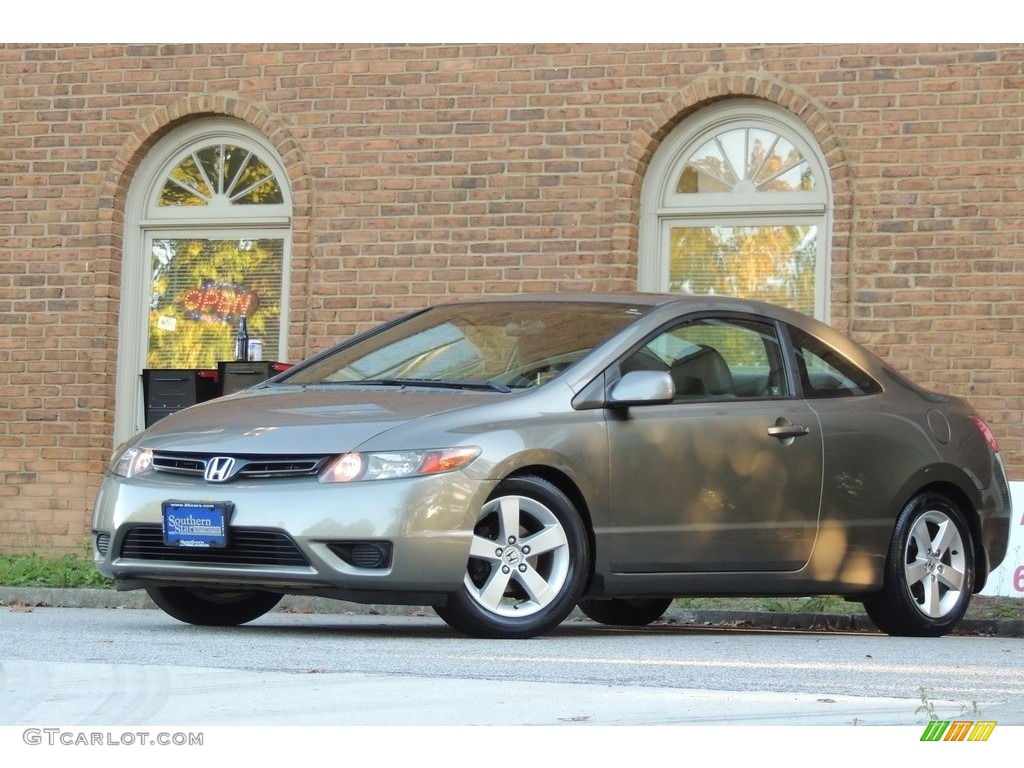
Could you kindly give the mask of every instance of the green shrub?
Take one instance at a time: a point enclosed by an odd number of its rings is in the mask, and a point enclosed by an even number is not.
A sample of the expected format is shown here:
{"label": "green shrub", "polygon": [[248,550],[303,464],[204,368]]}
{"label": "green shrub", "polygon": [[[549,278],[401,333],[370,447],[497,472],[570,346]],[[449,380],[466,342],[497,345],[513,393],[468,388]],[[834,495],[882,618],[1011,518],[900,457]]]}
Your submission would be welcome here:
{"label": "green shrub", "polygon": [[112,586],[112,580],[103,576],[97,571],[92,563],[73,555],[68,555],[58,558],[46,558],[36,555],[0,555],[0,586],[15,587],[86,588],[104,588]]}

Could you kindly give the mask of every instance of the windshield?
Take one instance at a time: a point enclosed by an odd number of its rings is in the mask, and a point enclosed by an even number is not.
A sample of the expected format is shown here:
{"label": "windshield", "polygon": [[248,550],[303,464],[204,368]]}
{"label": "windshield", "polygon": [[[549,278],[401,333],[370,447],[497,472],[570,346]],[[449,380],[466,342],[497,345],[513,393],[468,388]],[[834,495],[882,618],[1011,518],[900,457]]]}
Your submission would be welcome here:
{"label": "windshield", "polygon": [[583,303],[519,302],[505,303],[450,305],[432,308],[362,339],[339,346],[334,352],[310,365],[299,368],[284,380],[288,384],[370,383],[475,386],[502,391],[537,386],[557,376],[594,347],[646,312],[646,308],[614,303]]}

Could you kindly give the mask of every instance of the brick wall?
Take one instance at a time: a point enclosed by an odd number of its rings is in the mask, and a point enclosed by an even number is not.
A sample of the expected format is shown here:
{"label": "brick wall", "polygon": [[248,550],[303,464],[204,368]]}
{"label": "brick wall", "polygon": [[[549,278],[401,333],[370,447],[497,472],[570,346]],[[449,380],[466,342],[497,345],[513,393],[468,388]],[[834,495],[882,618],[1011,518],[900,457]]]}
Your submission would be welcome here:
{"label": "brick wall", "polygon": [[554,45],[375,46],[249,45],[0,45],[0,404],[0,551],[77,552],[85,539],[97,483],[111,449],[125,197],[134,172],[150,147],[174,125],[205,114],[232,115],[261,130],[285,161],[295,198],[290,348],[296,359],[400,311],[456,294],[635,288],[639,193],[647,164],[659,142],[686,114],[714,100],[740,94],[767,99],[797,114],[819,142],[829,165],[835,201],[831,290],[833,323],[881,353],[917,381],[972,398],[998,434],[1015,480],[1024,478],[1024,358],[1019,347],[1024,323],[1024,214],[1022,45]]}

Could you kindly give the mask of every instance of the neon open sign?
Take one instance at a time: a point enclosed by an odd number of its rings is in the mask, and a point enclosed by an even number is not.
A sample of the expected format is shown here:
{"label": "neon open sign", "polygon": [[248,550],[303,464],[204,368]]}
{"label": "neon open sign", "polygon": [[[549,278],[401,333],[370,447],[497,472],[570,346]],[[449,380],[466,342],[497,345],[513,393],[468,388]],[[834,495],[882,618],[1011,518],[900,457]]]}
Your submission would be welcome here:
{"label": "neon open sign", "polygon": [[203,282],[200,288],[190,290],[181,297],[181,303],[189,318],[194,320],[211,319],[229,322],[241,316],[250,316],[259,308],[259,298],[257,294],[236,283],[227,283],[208,280]]}

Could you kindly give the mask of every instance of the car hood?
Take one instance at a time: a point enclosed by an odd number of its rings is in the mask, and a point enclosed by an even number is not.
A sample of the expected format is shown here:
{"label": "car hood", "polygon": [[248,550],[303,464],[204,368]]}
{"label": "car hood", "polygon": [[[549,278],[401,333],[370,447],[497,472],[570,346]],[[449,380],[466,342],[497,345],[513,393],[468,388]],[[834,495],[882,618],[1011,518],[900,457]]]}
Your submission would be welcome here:
{"label": "car hood", "polygon": [[270,387],[241,393],[203,403],[168,416],[150,427],[139,440],[139,444],[155,450],[235,454],[333,454],[353,450],[369,439],[391,429],[425,417],[488,403],[508,395],[477,392],[400,389],[374,390],[345,388],[303,389]]}

